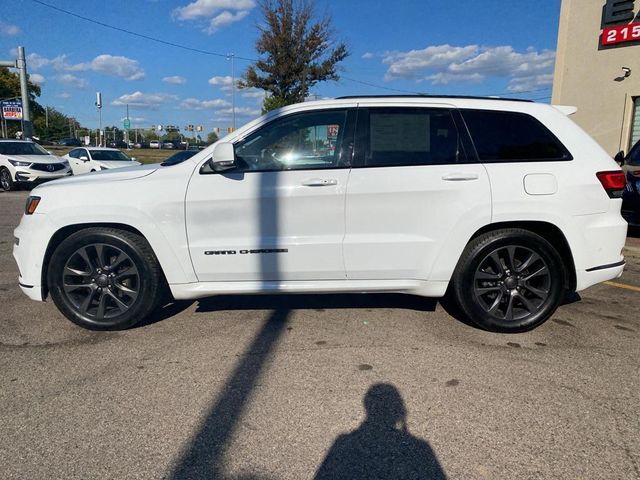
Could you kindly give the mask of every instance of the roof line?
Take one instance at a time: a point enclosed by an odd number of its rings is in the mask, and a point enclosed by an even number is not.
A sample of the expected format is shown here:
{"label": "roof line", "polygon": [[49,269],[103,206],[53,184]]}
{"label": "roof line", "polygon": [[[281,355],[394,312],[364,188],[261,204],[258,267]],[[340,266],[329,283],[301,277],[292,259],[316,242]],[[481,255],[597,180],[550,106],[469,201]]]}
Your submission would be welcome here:
{"label": "roof line", "polygon": [[438,95],[414,94],[412,95],[367,95],[345,96],[337,97],[338,100],[353,99],[366,99],[371,98],[375,99],[394,98],[410,98],[451,99],[463,99],[486,100],[507,101],[531,103],[535,103],[532,100],[504,98],[499,97],[483,96],[446,95]]}

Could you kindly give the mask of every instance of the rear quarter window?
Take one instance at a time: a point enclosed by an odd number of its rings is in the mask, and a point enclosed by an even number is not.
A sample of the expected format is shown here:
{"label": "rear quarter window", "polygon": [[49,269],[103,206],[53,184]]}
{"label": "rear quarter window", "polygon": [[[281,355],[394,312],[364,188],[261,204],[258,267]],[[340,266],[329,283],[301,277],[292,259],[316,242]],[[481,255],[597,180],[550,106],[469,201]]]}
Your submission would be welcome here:
{"label": "rear quarter window", "polygon": [[488,111],[483,110],[460,110],[472,138],[480,161],[485,162],[520,162],[543,161],[566,161],[574,159],[570,153],[554,134],[549,131],[540,121],[527,114],[516,112]]}

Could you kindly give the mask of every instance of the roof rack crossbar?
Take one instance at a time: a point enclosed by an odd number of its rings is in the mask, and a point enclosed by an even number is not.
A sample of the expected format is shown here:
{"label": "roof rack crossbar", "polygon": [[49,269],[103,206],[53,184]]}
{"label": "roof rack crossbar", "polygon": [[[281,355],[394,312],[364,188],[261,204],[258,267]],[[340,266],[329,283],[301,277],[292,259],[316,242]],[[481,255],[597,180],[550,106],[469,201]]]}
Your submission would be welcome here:
{"label": "roof rack crossbar", "polygon": [[509,101],[520,102],[534,103],[533,100],[504,98],[500,97],[482,96],[449,95],[438,95],[416,94],[410,95],[403,94],[399,95],[358,95],[337,97],[336,100],[357,99],[362,99],[395,98],[429,98],[434,99],[438,98],[449,99],[460,99],[483,100]]}

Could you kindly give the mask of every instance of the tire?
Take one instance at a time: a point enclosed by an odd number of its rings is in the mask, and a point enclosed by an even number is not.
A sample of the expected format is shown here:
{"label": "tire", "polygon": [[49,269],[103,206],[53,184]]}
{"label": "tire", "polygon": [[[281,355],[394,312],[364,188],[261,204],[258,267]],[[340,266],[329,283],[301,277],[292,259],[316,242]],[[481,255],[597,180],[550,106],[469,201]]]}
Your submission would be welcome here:
{"label": "tire", "polygon": [[486,330],[505,333],[519,333],[534,329],[550,318],[561,303],[565,290],[566,271],[561,258],[556,249],[541,236],[526,230],[513,228],[498,230],[481,235],[468,244],[454,272],[450,292],[456,305],[467,320]]}
{"label": "tire", "polygon": [[82,230],[70,235],[55,250],[50,261],[47,276],[49,291],[56,306],[71,321],[84,328],[92,330],[120,330],[129,328],[145,319],[156,307],[161,300],[165,289],[165,280],[158,262],[150,246],[144,238],[134,233],[113,228],[96,227]]}
{"label": "tire", "polygon": [[12,178],[9,170],[4,166],[0,171],[0,188],[5,191],[14,191],[17,189],[17,185]]}

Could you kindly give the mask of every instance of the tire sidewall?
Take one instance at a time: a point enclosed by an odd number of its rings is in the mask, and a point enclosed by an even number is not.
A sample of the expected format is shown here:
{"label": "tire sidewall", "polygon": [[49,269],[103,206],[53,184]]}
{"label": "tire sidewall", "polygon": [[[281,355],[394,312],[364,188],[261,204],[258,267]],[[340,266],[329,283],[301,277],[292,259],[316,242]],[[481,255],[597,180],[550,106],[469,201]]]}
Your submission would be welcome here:
{"label": "tire sidewall", "polygon": [[[85,328],[93,330],[116,330],[129,328],[143,319],[149,304],[154,303],[157,296],[158,282],[144,258],[144,254],[136,244],[125,237],[113,232],[80,232],[73,234],[59,245],[54,252],[49,265],[47,278],[50,293],[54,302],[64,315],[73,322]],[[132,307],[122,314],[112,319],[98,322],[91,318],[80,314],[67,297],[61,285],[63,280],[63,271],[67,261],[74,252],[81,247],[94,243],[104,243],[118,248],[127,253],[138,270],[140,281],[140,291]]]}
{"label": "tire sidewall", "polygon": [[[475,324],[487,330],[508,333],[517,333],[530,330],[544,323],[553,313],[561,302],[565,286],[565,270],[561,259],[555,248],[543,238],[533,233],[523,231],[506,233],[500,236],[489,236],[474,245],[462,266],[456,289],[457,296],[460,306],[464,312]],[[474,293],[474,275],[481,262],[494,250],[511,245],[524,247],[533,251],[542,257],[548,266],[550,273],[550,295],[540,309],[533,315],[520,320],[507,321],[496,318],[488,314],[481,306]]]}
{"label": "tire sidewall", "polygon": [[0,168],[0,177],[4,177],[6,175],[8,178],[8,188],[3,187],[1,181],[0,184],[0,188],[5,191],[11,191],[15,190],[15,184],[12,178],[11,173],[8,168],[4,167],[3,166],[1,170]]}

